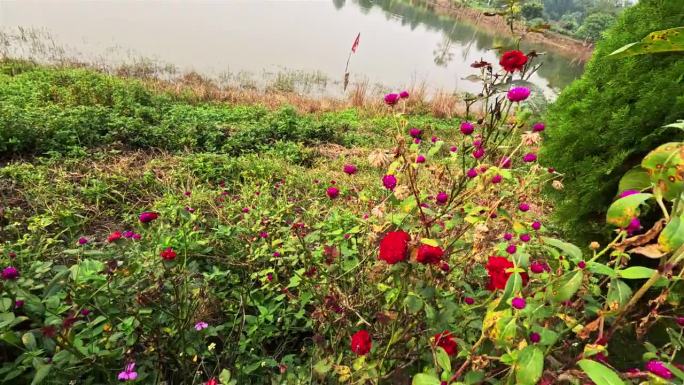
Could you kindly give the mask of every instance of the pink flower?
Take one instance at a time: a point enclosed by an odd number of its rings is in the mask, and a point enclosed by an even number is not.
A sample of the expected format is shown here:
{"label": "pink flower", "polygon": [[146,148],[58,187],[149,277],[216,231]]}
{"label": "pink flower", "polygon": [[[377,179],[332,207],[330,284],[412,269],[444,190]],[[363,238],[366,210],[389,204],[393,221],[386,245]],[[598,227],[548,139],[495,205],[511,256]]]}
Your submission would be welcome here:
{"label": "pink flower", "polygon": [[135,362],[128,363],[124,370],[118,374],[118,380],[121,381],[134,381],[136,380],[138,375],[135,371]]}
{"label": "pink flower", "polygon": [[260,231],[259,237],[265,239],[266,237],[267,239],[269,235],[268,232],[262,231],[261,233]]}
{"label": "pink flower", "polygon": [[536,343],[540,342],[541,338],[540,334],[536,332],[532,332],[529,336],[529,338],[532,343]]}
{"label": "pink flower", "polygon": [[585,269],[586,267],[586,263],[585,261],[581,261],[578,263],[578,267],[581,269]]}
{"label": "pink flower", "polygon": [[481,147],[479,147],[475,149],[472,154],[475,159],[479,159],[483,157],[485,154],[485,150]]}
{"label": "pink flower", "polygon": [[343,168],[343,170],[346,174],[351,175],[355,174],[357,172],[357,168],[355,165],[351,164],[345,164]]}
{"label": "pink flower", "polygon": [[457,147],[455,146],[451,146],[450,148],[450,152],[455,153],[457,151]]}
{"label": "pink flower", "polygon": [[411,128],[409,131],[409,135],[414,138],[418,138],[421,136],[422,132],[423,131],[417,128]]}
{"label": "pink flower", "polygon": [[531,226],[533,229],[537,231],[540,230],[542,225],[541,224],[539,221],[534,221]]}
{"label": "pink flower", "polygon": [[632,218],[629,224],[625,229],[629,235],[631,235],[641,229],[641,225],[640,221],[637,217],[633,217],[635,218]]}
{"label": "pink flower", "polygon": [[401,99],[405,99],[409,98],[409,92],[405,90],[401,92],[400,93],[399,95]]}
{"label": "pink flower", "polygon": [[250,211],[251,210],[247,207],[244,207],[242,210],[243,213],[249,213]]}
{"label": "pink flower", "polygon": [[519,238],[520,238],[521,241],[525,242],[529,242],[531,239],[530,235],[528,234],[521,234]]}
{"label": "pink flower", "polygon": [[470,179],[477,177],[477,171],[473,168],[472,168],[468,170],[466,174],[468,178],[472,178]]}
{"label": "pink flower", "polygon": [[471,297],[466,297],[465,296],[464,301],[466,304],[470,305],[474,304],[475,300]]}
{"label": "pink flower", "polygon": [[80,245],[84,245],[88,243],[88,239],[84,237],[80,237],[78,240],[78,244]]}
{"label": "pink flower", "polygon": [[505,233],[503,237],[504,239],[504,240],[508,241],[512,240],[513,236],[513,234],[509,233]]}
{"label": "pink flower", "polygon": [[521,310],[525,308],[526,307],[526,303],[525,299],[520,297],[515,297],[517,298],[513,298],[512,302],[512,306],[516,309]]}
{"label": "pink flower", "polygon": [[416,159],[416,163],[424,163],[426,160],[425,156],[423,155],[418,155]]}
{"label": "pink flower", "polygon": [[12,266],[7,266],[9,267],[4,268],[1,273],[1,276],[3,280],[16,280],[20,275],[18,269]]}
{"label": "pink flower", "polygon": [[527,153],[527,154],[523,156],[523,161],[526,162],[533,162],[537,160],[537,158],[536,154],[532,153]]}
{"label": "pink flower", "polygon": [[662,378],[667,379],[672,379],[673,375],[671,371],[666,367],[663,362],[654,360],[650,360],[652,361],[647,362],[645,366],[646,370]]}
{"label": "pink flower", "polygon": [[499,174],[497,174],[492,177],[491,181],[493,184],[497,184],[501,182],[502,180],[502,176]]}
{"label": "pink flower", "polygon": [[431,138],[431,142],[434,143],[436,143],[439,139],[438,137],[434,136]]}
{"label": "pink flower", "polygon": [[393,106],[398,103],[399,99],[400,99],[400,95],[395,93],[390,93],[386,95],[385,94],[384,100],[387,105],[392,106]]}
{"label": "pink flower", "polygon": [[447,202],[449,197],[447,193],[445,192],[439,192],[436,196],[436,198],[435,198],[438,205],[443,205]]}
{"label": "pink flower", "polygon": [[393,175],[392,174],[388,174],[388,175],[383,176],[382,180],[384,187],[388,189],[389,190],[393,190],[396,186],[397,182],[397,178]]}
{"label": "pink flower", "polygon": [[153,221],[157,219],[159,215],[155,212],[144,212],[139,215],[139,218],[140,222],[144,223],[148,223]]}
{"label": "pink flower", "polygon": [[530,89],[525,87],[514,87],[509,90],[507,94],[507,98],[512,102],[520,102],[526,100],[530,95]]}
{"label": "pink flower", "polygon": [[540,132],[544,131],[545,127],[545,124],[541,122],[538,122],[533,125],[532,130],[534,132]]}
{"label": "pink flower", "polygon": [[540,274],[547,270],[548,266],[546,263],[537,261],[533,261],[530,265],[530,270],[531,272],[536,274]]}
{"label": "pink flower", "polygon": [[523,202],[519,204],[518,209],[523,212],[525,212],[529,211],[530,208],[529,204]]}
{"label": "pink flower", "polygon": [[510,158],[508,157],[502,157],[499,163],[499,167],[506,169],[507,169],[511,168],[512,162]]}
{"label": "pink flower", "polygon": [[331,199],[334,199],[338,197],[339,195],[339,189],[335,187],[328,187],[326,191],[326,195]]}
{"label": "pink flower", "polygon": [[196,323],[194,327],[196,329],[194,330],[200,331],[207,328],[209,326],[208,323],[207,323],[203,321],[200,321]]}
{"label": "pink flower", "polygon": [[515,254],[517,251],[517,247],[515,245],[511,244],[506,248],[507,253],[511,254]]}
{"label": "pink flower", "polygon": [[465,121],[460,124],[460,130],[463,134],[468,135],[472,134],[474,130],[474,126],[471,122]]}

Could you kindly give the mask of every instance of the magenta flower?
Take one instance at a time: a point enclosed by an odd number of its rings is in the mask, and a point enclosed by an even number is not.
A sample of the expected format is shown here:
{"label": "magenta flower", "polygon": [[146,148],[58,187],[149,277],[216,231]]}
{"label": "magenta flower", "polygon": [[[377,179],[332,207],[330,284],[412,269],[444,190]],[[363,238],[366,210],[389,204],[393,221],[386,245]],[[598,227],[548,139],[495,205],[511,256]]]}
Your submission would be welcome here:
{"label": "magenta flower", "polygon": [[640,220],[636,217],[635,217],[633,218],[632,218],[629,224],[625,229],[629,235],[631,235],[636,232],[640,230],[641,228]]}
{"label": "magenta flower", "polygon": [[273,253],[273,257],[276,257],[277,258],[281,256],[281,253],[276,251],[276,252]]}
{"label": "magenta flower", "polygon": [[449,149],[449,151],[454,152],[458,151],[458,147],[455,146],[451,146]]}
{"label": "magenta flower", "polygon": [[436,198],[435,198],[438,205],[445,205],[448,200],[448,194],[445,192],[439,192],[436,196]]}
{"label": "magenta flower", "polygon": [[472,145],[475,147],[480,147],[482,144],[482,140],[480,139],[474,139]]}
{"label": "magenta flower", "polygon": [[493,184],[497,184],[501,182],[502,180],[502,176],[499,174],[497,174],[492,177],[491,181]]}
{"label": "magenta flower", "polygon": [[118,374],[118,380],[121,381],[134,381],[136,380],[138,376],[137,372],[135,372],[135,362],[130,362],[132,363],[127,364],[124,370]]}
{"label": "magenta flower", "polygon": [[623,198],[628,196],[640,193],[640,191],[638,190],[629,189],[624,191],[619,194],[619,198]]}
{"label": "magenta flower", "polygon": [[134,233],[131,238],[135,240],[137,240],[141,239],[141,235],[137,233]]}
{"label": "magenta flower", "polygon": [[207,323],[203,321],[200,321],[196,323],[194,327],[196,329],[194,330],[200,331],[207,328],[209,326],[208,323]]}
{"label": "magenta flower", "polygon": [[535,132],[541,132],[545,130],[545,124],[541,122],[536,122],[532,127],[532,131]]}
{"label": "magenta flower", "polygon": [[525,87],[514,87],[509,90],[507,94],[507,98],[512,102],[520,102],[526,100],[530,95],[530,89]]}
{"label": "magenta flower", "polygon": [[547,270],[548,266],[546,263],[537,261],[533,261],[530,265],[530,270],[531,272],[536,274],[540,274]]}
{"label": "magenta flower", "polygon": [[388,189],[389,190],[393,190],[396,186],[397,182],[397,178],[393,175],[392,174],[388,174],[388,175],[383,176],[382,180],[384,187]]}
{"label": "magenta flower", "polygon": [[529,211],[530,208],[529,204],[523,202],[519,204],[518,209],[523,212],[525,212]]}
{"label": "magenta flower", "polygon": [[421,139],[419,138],[414,138],[414,142],[415,144],[419,144],[421,143]]}
{"label": "magenta flower", "polygon": [[82,316],[86,317],[92,312],[89,309],[85,308],[83,308],[80,312],[80,313]]}
{"label": "magenta flower", "polygon": [[88,239],[84,237],[80,237],[78,240],[78,244],[80,245],[84,245],[88,243]]}
{"label": "magenta flower", "polygon": [[677,316],[676,318],[676,322],[679,326],[684,327],[684,316]]}
{"label": "magenta flower", "polygon": [[531,239],[530,235],[528,234],[521,234],[519,238],[520,238],[521,241],[525,242],[529,242]]}
{"label": "magenta flower", "polygon": [[540,334],[536,332],[532,332],[531,334],[530,332],[529,338],[532,343],[536,343],[540,342],[541,338]]}
{"label": "magenta flower", "polygon": [[515,254],[517,251],[517,247],[513,244],[507,245],[506,252],[510,254]]}
{"label": "magenta flower", "polygon": [[468,135],[472,134],[474,131],[474,126],[471,122],[465,121],[460,124],[460,130],[463,134]]}
{"label": "magenta flower", "polygon": [[250,211],[251,210],[247,207],[244,207],[242,210],[243,213],[249,213]]}
{"label": "magenta flower", "polygon": [[421,136],[422,132],[423,131],[417,128],[411,128],[409,131],[409,135],[414,138],[418,138]]}
{"label": "magenta flower", "polygon": [[139,218],[140,222],[145,223],[149,223],[157,219],[159,215],[155,212],[144,212],[139,215]]}
{"label": "magenta flower", "polygon": [[504,240],[508,241],[512,240],[513,236],[513,234],[509,233],[505,233],[503,237],[504,239]]}
{"label": "magenta flower", "polygon": [[392,106],[393,106],[398,103],[399,99],[400,99],[400,95],[395,93],[390,93],[386,95],[385,94],[384,100],[387,105]]}
{"label": "magenta flower", "polygon": [[523,156],[523,161],[526,162],[533,162],[537,160],[537,158],[536,154],[532,153],[528,153]]}
{"label": "magenta flower", "polygon": [[416,159],[416,163],[424,163],[426,160],[425,156],[423,155],[418,155]]}
{"label": "magenta flower", "polygon": [[184,195],[188,197],[191,196],[191,191],[186,191],[185,190]]}
{"label": "magenta flower", "polygon": [[122,232],[122,234],[123,236],[128,239],[132,238],[135,233],[133,231],[129,230]]}
{"label": "magenta flower", "polygon": [[515,297],[512,301],[512,306],[516,309],[521,310],[525,308],[526,306],[526,302],[524,298],[519,297]]}
{"label": "magenta flower", "polygon": [[650,360],[652,361],[647,362],[645,366],[646,370],[655,375],[665,379],[672,379],[673,375],[671,371],[666,367],[663,362],[654,360]]}
{"label": "magenta flower", "polygon": [[585,269],[586,267],[586,263],[585,261],[581,261],[578,263],[578,267],[581,269]]}
{"label": "magenta flower", "polygon": [[399,95],[401,99],[405,99],[409,98],[409,92],[405,90],[401,92],[400,93]]}
{"label": "magenta flower", "polygon": [[465,296],[464,301],[466,304],[470,305],[474,304],[475,300],[471,297],[466,297]]}
{"label": "magenta flower", "polygon": [[23,307],[25,301],[17,299],[14,304],[15,309],[19,309],[19,308]]}
{"label": "magenta flower", "polygon": [[20,275],[18,269],[12,266],[5,267],[2,271],[1,275],[3,280],[16,280]]}
{"label": "magenta flower", "polygon": [[326,191],[327,196],[331,199],[334,199],[338,197],[339,195],[339,189],[335,187],[328,187]]}
{"label": "magenta flower", "polygon": [[351,164],[345,164],[343,168],[343,170],[346,174],[351,175],[355,174],[357,172],[357,168],[355,165]]}
{"label": "magenta flower", "polygon": [[540,230],[542,225],[541,222],[537,221],[534,221],[531,226],[535,231],[536,231]]}
{"label": "magenta flower", "polygon": [[472,154],[475,159],[479,159],[483,157],[485,154],[485,150],[481,147],[479,147],[475,149]]}
{"label": "magenta flower", "polygon": [[510,158],[508,157],[502,157],[502,158],[499,163],[499,167],[506,169],[507,169],[511,168],[512,162]]}
{"label": "magenta flower", "polygon": [[472,178],[470,179],[477,177],[477,170],[476,170],[473,168],[472,168],[468,170],[466,174],[468,178]]}
{"label": "magenta flower", "polygon": [[267,238],[268,238],[269,234],[267,232],[263,231],[261,233],[260,231],[259,237],[264,239]]}
{"label": "magenta flower", "polygon": [[438,137],[434,136],[431,138],[431,142],[434,143],[436,143],[439,139]]}

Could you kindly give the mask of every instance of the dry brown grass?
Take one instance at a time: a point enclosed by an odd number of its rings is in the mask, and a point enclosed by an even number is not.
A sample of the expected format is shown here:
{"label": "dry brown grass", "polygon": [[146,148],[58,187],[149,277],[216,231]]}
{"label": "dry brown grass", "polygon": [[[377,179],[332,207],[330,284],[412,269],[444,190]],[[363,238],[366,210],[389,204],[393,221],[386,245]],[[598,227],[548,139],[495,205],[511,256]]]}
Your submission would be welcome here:
{"label": "dry brown grass", "polygon": [[461,98],[451,93],[440,90],[435,93],[431,99],[430,104],[430,113],[436,117],[443,118],[451,118],[457,116],[461,116],[465,115],[465,105]]}

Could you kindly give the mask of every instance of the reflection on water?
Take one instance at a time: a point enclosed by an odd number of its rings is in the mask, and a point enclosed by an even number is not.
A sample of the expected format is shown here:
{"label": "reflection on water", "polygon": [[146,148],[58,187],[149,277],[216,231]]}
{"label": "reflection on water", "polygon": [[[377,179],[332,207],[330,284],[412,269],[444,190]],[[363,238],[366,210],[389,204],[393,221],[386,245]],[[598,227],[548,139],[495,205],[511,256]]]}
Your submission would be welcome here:
{"label": "reflection on water", "polygon": [[[352,79],[364,79],[396,89],[424,82],[429,88],[473,92],[478,91],[479,85],[464,79],[475,71],[468,65],[479,59],[496,62],[496,53],[490,47],[511,44],[506,39],[490,34],[470,24],[440,16],[426,8],[398,0],[279,1],[256,0],[161,2],[141,2],[132,0],[66,1],[35,0],[31,1],[0,1],[0,28],[5,31],[26,27],[46,31],[54,41],[50,48],[64,47],[67,54],[78,53],[78,59],[117,65],[135,58],[146,57],[162,63],[171,63],[181,71],[191,70],[254,86],[264,77],[269,77],[286,89],[301,79],[335,93],[341,93],[341,80],[350,46],[357,33],[361,33],[360,47],[350,63]],[[582,68],[557,55],[549,54],[544,57],[545,64],[531,80],[544,89],[547,94],[565,85],[581,74]],[[11,52],[26,55],[25,47]],[[524,45],[525,49],[541,49]]]}

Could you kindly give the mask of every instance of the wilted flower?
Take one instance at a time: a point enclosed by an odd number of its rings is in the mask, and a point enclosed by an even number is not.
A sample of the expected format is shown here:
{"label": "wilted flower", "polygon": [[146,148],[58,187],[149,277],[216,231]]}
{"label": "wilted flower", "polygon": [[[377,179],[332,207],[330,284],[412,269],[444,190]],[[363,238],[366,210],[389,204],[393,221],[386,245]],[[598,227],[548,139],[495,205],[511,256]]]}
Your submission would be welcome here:
{"label": "wilted flower", "polygon": [[510,158],[508,157],[502,157],[502,158],[499,163],[499,167],[506,169],[507,169],[511,168],[512,162]]}
{"label": "wilted flower", "polygon": [[400,93],[399,95],[401,99],[404,99],[409,98],[409,92],[405,90],[401,92]]}
{"label": "wilted flower", "polygon": [[355,165],[351,164],[345,164],[343,168],[344,173],[351,175],[355,174],[357,172],[357,168]]}
{"label": "wilted flower", "polygon": [[645,366],[645,369],[655,375],[665,379],[672,379],[673,375],[671,371],[665,366],[663,362],[655,360],[648,361]]}
{"label": "wilted flower", "polygon": [[474,62],[470,65],[473,68],[481,68],[491,66],[491,64],[483,60],[478,61]]}
{"label": "wilted flower", "polygon": [[477,171],[473,168],[472,168],[468,170],[466,174],[468,178],[472,178],[470,179],[477,177]]}
{"label": "wilted flower", "polygon": [[144,212],[139,215],[139,218],[140,222],[145,223],[149,223],[157,219],[159,215],[155,212]]}
{"label": "wilted flower", "polygon": [[339,195],[339,189],[331,186],[332,187],[328,187],[326,191],[326,195],[331,199],[334,199],[338,197]]}
{"label": "wilted flower", "polygon": [[527,153],[527,154],[523,156],[523,161],[526,162],[533,162],[537,160],[537,158],[536,154],[532,153]]}
{"label": "wilted flower", "polygon": [[165,260],[169,261],[174,260],[177,256],[176,252],[170,247],[165,248],[160,254],[161,257]]}
{"label": "wilted flower", "polygon": [[127,364],[124,370],[118,374],[118,380],[121,381],[134,381],[136,380],[138,376],[137,372],[135,372],[135,362],[130,362],[132,363]]}
{"label": "wilted flower", "polygon": [[447,193],[445,192],[439,192],[436,196],[436,198],[435,198],[438,205],[442,205],[446,203],[447,202],[449,197]]}
{"label": "wilted flower", "polygon": [[416,163],[424,163],[426,160],[425,156],[423,155],[418,155],[416,159]]}
{"label": "wilted flower", "polygon": [[195,330],[200,331],[207,328],[209,326],[208,323],[207,323],[203,321],[198,321],[194,326]]}
{"label": "wilted flower", "polygon": [[395,93],[390,93],[386,95],[385,94],[384,100],[386,104],[391,106],[396,105],[400,98],[400,95]]}
{"label": "wilted flower", "polygon": [[403,231],[399,231],[395,232],[388,232],[380,242],[379,251],[379,258],[389,264],[394,264],[402,261],[407,258],[408,248],[408,243],[410,240],[410,235]]}
{"label": "wilted flower", "polygon": [[396,186],[397,182],[397,178],[393,175],[392,174],[388,174],[382,177],[383,186],[389,190],[393,190]]}
{"label": "wilted flower", "polygon": [[460,130],[463,134],[468,135],[472,134],[474,130],[474,126],[471,122],[465,121],[460,124]]}
{"label": "wilted flower", "polygon": [[600,248],[600,244],[598,242],[594,241],[592,241],[589,246],[591,250],[596,250]]}
{"label": "wilted flower", "polygon": [[563,190],[564,188],[564,187],[563,183],[559,180],[554,180],[552,183],[552,187],[557,190]]}
{"label": "wilted flower", "polygon": [[526,307],[526,303],[525,299],[520,297],[515,297],[517,298],[513,298],[512,303],[511,303],[514,308],[520,310],[524,309]]}
{"label": "wilted flower", "polygon": [[364,355],[368,353],[371,349],[372,345],[372,340],[369,333],[365,330],[360,330],[352,335],[351,340],[351,350],[358,355]]}
{"label": "wilted flower", "polygon": [[545,124],[541,122],[535,122],[532,127],[532,131],[536,132],[540,132],[544,131],[545,127]]}
{"label": "wilted flower", "polygon": [[507,94],[507,98],[512,102],[520,102],[526,100],[530,95],[530,89],[525,87],[514,87],[509,90]]}
{"label": "wilted flower", "polygon": [[8,266],[3,269],[1,275],[3,280],[16,280],[20,275],[18,269],[12,266]]}
{"label": "wilted flower", "polygon": [[539,133],[533,132],[526,132],[521,135],[522,141],[523,144],[527,146],[531,146],[539,144],[541,141],[541,137]]}
{"label": "wilted flower", "polygon": [[524,53],[518,50],[512,50],[504,53],[501,58],[499,64],[503,67],[505,71],[509,72],[513,72],[522,70],[527,62],[528,58]]}
{"label": "wilted flower", "polygon": [[434,337],[434,346],[442,347],[449,356],[452,356],[458,353],[457,347],[457,343],[453,336],[451,332],[446,330],[441,333],[435,334]]}

